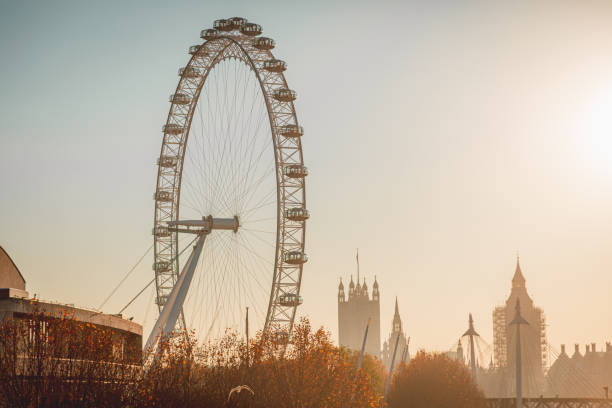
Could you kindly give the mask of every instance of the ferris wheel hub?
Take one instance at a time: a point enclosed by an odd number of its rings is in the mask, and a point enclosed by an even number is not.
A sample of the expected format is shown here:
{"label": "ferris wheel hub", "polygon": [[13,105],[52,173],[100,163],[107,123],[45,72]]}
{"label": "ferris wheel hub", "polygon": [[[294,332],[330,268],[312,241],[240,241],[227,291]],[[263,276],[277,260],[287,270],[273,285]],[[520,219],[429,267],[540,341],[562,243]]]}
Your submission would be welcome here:
{"label": "ferris wheel hub", "polygon": [[235,234],[240,226],[239,217],[235,216],[232,218],[213,218],[211,214],[210,216],[204,217],[200,220],[180,220],[168,222],[168,230],[174,232],[179,232],[199,234],[209,233],[213,230],[232,230]]}

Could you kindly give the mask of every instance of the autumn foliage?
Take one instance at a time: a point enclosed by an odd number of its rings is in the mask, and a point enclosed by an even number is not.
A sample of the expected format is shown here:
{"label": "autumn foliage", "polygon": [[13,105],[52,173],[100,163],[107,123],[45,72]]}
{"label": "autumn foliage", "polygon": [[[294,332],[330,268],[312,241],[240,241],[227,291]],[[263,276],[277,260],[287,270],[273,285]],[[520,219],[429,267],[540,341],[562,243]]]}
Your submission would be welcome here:
{"label": "autumn foliage", "polygon": [[421,352],[407,365],[401,365],[393,377],[388,397],[388,408],[477,408],[484,407],[484,396],[473,380],[471,375],[465,365],[449,358],[443,354]]}
{"label": "autumn foliage", "polygon": [[[76,321],[70,316],[52,317],[37,313],[26,318],[4,321],[0,327],[0,407],[46,407],[65,406],[88,407],[287,407],[378,407],[381,397],[381,380],[376,361],[367,359],[362,370],[357,374],[355,355],[333,345],[328,332],[322,329],[314,330],[305,318],[295,326],[291,342],[286,345],[272,334],[260,334],[248,344],[235,333],[229,332],[222,338],[200,345],[192,333],[179,332],[162,341],[158,359],[146,361],[142,364],[127,360],[118,350],[117,338],[109,332],[86,323]],[[230,394],[230,390],[241,385],[247,385],[253,393],[246,389]]]}
{"label": "autumn foliage", "polygon": [[[199,407],[352,408],[380,408],[387,374],[380,360],[365,355],[361,370],[357,370],[359,356],[357,352],[333,346],[328,332],[321,328],[313,329],[308,320],[302,319],[294,328],[290,343],[272,333],[260,333],[247,344],[242,337],[231,331],[220,338],[200,345],[193,333],[177,332],[161,341],[156,359],[146,357],[141,361],[141,350],[128,350],[128,345],[113,333],[91,324],[77,321],[69,315],[49,316],[36,312],[29,315],[5,321],[0,325],[0,407],[152,407],[179,408]],[[412,408],[465,407],[477,408],[482,406],[482,397],[465,366],[442,355],[421,353],[408,366],[401,364],[393,378],[387,406]]]}

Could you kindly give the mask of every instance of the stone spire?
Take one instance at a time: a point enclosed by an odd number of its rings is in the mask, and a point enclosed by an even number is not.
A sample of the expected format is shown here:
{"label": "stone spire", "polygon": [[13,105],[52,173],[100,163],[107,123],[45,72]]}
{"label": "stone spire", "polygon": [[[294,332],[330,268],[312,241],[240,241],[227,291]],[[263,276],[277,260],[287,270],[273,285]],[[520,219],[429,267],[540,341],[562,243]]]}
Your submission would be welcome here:
{"label": "stone spire", "polygon": [[379,295],[380,297],[379,291],[379,287],[376,276],[375,274],[375,279],[373,284],[372,299],[372,300],[377,301],[379,300]]}
{"label": "stone spire", "polygon": [[397,298],[396,296],[395,305],[395,311],[392,324],[392,332],[402,332],[402,322],[399,314],[399,310]]}
{"label": "stone spire", "polygon": [[522,273],[519,260],[520,260],[519,256],[517,254],[517,260],[515,272],[514,276],[512,280],[512,287],[515,288],[525,288],[525,283],[526,281]]}

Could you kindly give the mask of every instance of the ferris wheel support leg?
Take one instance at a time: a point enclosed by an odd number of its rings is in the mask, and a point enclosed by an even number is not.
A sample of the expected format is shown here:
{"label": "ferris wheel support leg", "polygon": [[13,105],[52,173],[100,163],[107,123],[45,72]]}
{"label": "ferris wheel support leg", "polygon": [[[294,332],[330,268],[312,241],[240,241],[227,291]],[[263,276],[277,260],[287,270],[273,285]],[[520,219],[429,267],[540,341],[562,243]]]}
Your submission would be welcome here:
{"label": "ferris wheel support leg", "polygon": [[177,320],[181,311],[201,253],[208,232],[203,232],[200,236],[196,244],[168,298],[150,334],[144,349],[148,353],[152,353],[159,339],[167,335],[175,329]]}

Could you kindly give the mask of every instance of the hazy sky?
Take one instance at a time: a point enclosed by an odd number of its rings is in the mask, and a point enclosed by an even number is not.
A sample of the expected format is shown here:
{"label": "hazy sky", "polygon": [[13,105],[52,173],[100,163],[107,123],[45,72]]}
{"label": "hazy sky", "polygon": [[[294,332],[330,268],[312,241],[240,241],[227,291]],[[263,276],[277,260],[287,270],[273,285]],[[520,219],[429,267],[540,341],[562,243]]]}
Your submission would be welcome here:
{"label": "hazy sky", "polygon": [[[156,165],[169,97],[177,82],[176,70],[188,60],[187,48],[199,41],[199,32],[218,18],[243,16],[262,25],[266,34],[277,41],[276,55],[288,62],[287,79],[299,96],[295,106],[307,133],[303,140],[305,160],[311,172],[307,183],[309,221],[301,313],[337,333],[336,299],[338,279],[355,273],[355,248],[359,247],[362,273],[370,286],[375,274],[381,286],[382,339],[389,333],[395,295],[413,348],[448,349],[466,328],[468,312],[473,312],[477,328],[487,342],[492,343],[491,313],[508,295],[518,249],[529,292],[546,314],[551,345],[612,341],[612,2],[561,1],[335,2],[313,0],[299,3],[281,2],[56,1],[0,1],[0,243],[20,266],[32,295],[96,308],[151,243]],[[115,313],[153,276],[149,256],[104,309]],[[148,292],[126,313],[150,327],[155,313],[145,313],[152,294]]]}

